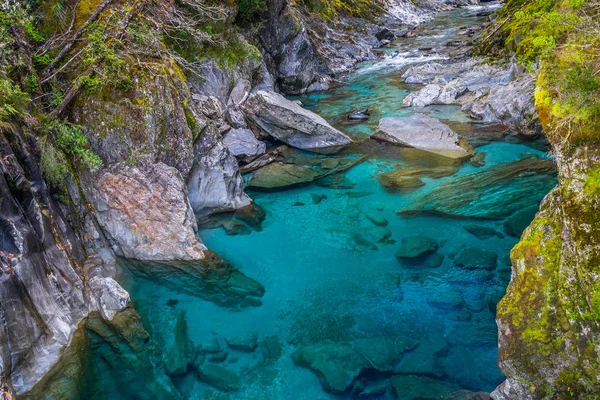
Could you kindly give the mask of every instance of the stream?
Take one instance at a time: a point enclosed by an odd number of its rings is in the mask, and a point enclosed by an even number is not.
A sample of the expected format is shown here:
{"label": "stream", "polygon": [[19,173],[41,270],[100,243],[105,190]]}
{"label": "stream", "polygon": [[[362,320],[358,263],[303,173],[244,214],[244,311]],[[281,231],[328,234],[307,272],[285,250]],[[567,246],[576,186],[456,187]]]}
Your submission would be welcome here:
{"label": "stream", "polygon": [[[390,57],[364,62],[335,89],[294,98],[357,141],[337,156],[365,160],[345,172],[335,184],[319,182],[275,192],[246,191],[267,214],[260,231],[231,236],[222,229],[201,229],[199,234],[206,246],[266,287],[262,306],[233,311],[142,279],[125,276],[124,284],[150,333],[161,329],[161,319],[154,317],[171,306],[184,312],[191,341],[206,348],[216,347],[212,361],[240,375],[241,389],[229,393],[185,375],[173,378],[182,393],[187,393],[190,399],[254,399],[305,400],[328,399],[387,399],[392,398],[415,399],[427,394],[447,394],[461,390],[490,392],[504,379],[497,366],[497,330],[494,311],[511,277],[510,250],[518,241],[519,232],[511,231],[502,212],[526,186],[533,209],[556,182],[554,175],[537,176],[535,172],[521,174],[492,190],[477,192],[482,186],[469,186],[467,178],[476,174],[484,181],[506,171],[508,163],[522,161],[521,169],[550,158],[543,146],[503,135],[501,129],[475,123],[456,106],[430,106],[422,109],[402,108],[403,97],[421,86],[402,83],[401,74],[410,65],[447,58],[447,41],[462,39],[460,26],[473,26],[486,20],[480,12],[495,4],[440,13],[417,29],[417,38],[399,38],[384,50]],[[368,139],[381,117],[409,115],[419,111],[443,120],[486,155],[484,165],[449,166],[421,153]],[[397,212],[428,200],[428,195],[436,191],[474,192],[482,201],[465,206],[474,208],[493,205],[494,213],[482,210],[483,219],[455,218],[423,213],[401,214]],[[420,177],[424,184],[411,190],[396,190],[382,184],[382,173],[405,169],[447,169],[453,172],[433,176],[424,172]],[[417,246],[431,246],[421,255],[405,259],[395,257],[404,238],[419,237]],[[227,345],[226,338],[256,334],[253,352]],[[368,107],[372,114],[366,123],[349,123],[346,113]],[[296,151],[295,155],[321,164],[327,157]],[[471,265],[468,257],[482,256],[491,261],[483,268]],[[534,216],[530,213],[518,222],[524,227]],[[370,365],[362,369],[357,354],[366,358]],[[353,381],[343,390],[334,390],[349,381]]]}

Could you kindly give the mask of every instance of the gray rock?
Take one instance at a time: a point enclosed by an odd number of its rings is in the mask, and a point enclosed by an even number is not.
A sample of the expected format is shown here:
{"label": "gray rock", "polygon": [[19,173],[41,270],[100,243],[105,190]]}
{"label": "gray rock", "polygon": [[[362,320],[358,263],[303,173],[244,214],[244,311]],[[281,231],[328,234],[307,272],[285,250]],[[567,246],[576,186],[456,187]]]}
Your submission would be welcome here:
{"label": "gray rock", "polygon": [[392,31],[387,28],[384,28],[375,34],[375,37],[380,41],[384,40],[388,40],[390,41],[395,39],[395,35]]}
{"label": "gray rock", "polygon": [[266,149],[265,143],[257,140],[251,130],[247,129],[232,129],[226,133],[223,138],[223,142],[233,156],[243,158],[241,159],[254,158],[265,153]]}
{"label": "gray rock", "polygon": [[228,97],[227,104],[228,107],[235,106],[242,104],[246,99],[250,93],[251,88],[251,84],[248,80],[244,79],[240,79],[236,81],[236,82]]}
{"label": "gray rock", "polygon": [[496,400],[510,400],[514,399],[527,400],[532,400],[534,399],[528,386],[513,378],[508,378],[497,387],[490,395],[491,399]]}
{"label": "gray rock", "polygon": [[262,129],[275,138],[291,146],[306,150],[328,154],[335,152],[353,141],[350,138],[330,125],[320,116],[299,106],[293,102],[274,92],[261,91],[251,95],[245,103],[244,108],[247,116]]}
{"label": "gray rock", "polygon": [[241,109],[237,106],[233,106],[226,109],[225,118],[229,125],[234,128],[247,128],[247,124],[245,120],[245,116]]}
{"label": "gray rock", "polygon": [[246,332],[237,336],[227,337],[225,340],[231,349],[246,352],[253,352],[258,345],[258,332]]}
{"label": "gray rock", "polygon": [[371,137],[375,139],[387,141],[394,144],[415,148],[453,159],[469,158],[474,152],[472,147],[446,125],[437,119],[423,114],[414,114],[408,117],[390,117],[381,119],[377,130]]}
{"label": "gray rock", "polygon": [[252,200],[243,192],[244,184],[239,169],[237,160],[229,151],[219,133],[213,125],[209,125],[201,133],[194,146],[195,159],[187,181],[189,201],[196,216],[201,217],[216,213],[235,210],[250,205]]}
{"label": "gray rock", "polygon": [[436,251],[439,245],[436,240],[425,236],[413,236],[403,238],[400,246],[396,253],[396,258],[415,258],[423,255],[428,253]]}
{"label": "gray rock", "polygon": [[252,177],[248,183],[247,188],[268,190],[289,188],[290,187],[311,182],[316,178],[317,174],[311,168],[298,166],[293,164],[271,163],[254,172]]}

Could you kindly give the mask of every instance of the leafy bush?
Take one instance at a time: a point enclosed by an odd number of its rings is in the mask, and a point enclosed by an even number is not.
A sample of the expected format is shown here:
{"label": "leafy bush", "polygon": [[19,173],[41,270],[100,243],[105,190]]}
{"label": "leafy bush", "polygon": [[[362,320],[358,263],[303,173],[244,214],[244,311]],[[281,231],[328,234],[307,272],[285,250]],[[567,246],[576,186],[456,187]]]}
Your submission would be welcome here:
{"label": "leafy bush", "polygon": [[47,184],[52,188],[56,190],[59,190],[64,187],[64,181],[70,173],[68,163],[64,153],[56,148],[47,137],[45,137],[40,139],[39,143],[41,155],[40,162],[40,167],[44,178]]}
{"label": "leafy bush", "polygon": [[79,162],[88,169],[95,170],[101,166],[102,162],[100,158],[92,151],[88,147],[88,140],[82,132],[81,126],[57,121],[52,121],[49,127],[50,131],[53,135],[56,143],[60,149],[67,155],[71,156],[74,160]]}
{"label": "leafy bush", "polygon": [[15,84],[12,80],[4,78],[0,78],[0,125],[9,122],[10,119],[16,118],[22,116],[26,113],[26,109],[30,101],[29,95],[21,90],[19,86]]}

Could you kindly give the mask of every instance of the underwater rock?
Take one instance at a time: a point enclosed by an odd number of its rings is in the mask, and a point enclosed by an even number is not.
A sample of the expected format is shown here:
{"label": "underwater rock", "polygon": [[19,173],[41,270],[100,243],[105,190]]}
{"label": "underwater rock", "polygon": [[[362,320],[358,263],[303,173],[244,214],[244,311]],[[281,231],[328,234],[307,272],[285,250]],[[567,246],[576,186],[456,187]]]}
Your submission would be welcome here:
{"label": "underwater rock", "polygon": [[[462,389],[447,395],[441,397],[441,400],[490,400],[491,398],[489,393],[485,392],[474,392],[467,390]],[[517,398],[522,399],[521,396]]]}
{"label": "underwater rock", "polygon": [[197,217],[223,212],[232,211],[251,204],[251,200],[243,191],[244,185],[236,158],[232,155],[215,126],[209,125],[200,134],[194,145],[194,163],[187,179],[187,184],[189,201]]}
{"label": "underwater rock", "polygon": [[251,130],[247,129],[231,129],[223,136],[223,142],[233,156],[244,159],[252,159],[265,153],[266,149],[265,143],[257,140]]}
{"label": "underwater rock", "polygon": [[367,219],[377,226],[383,227],[388,225],[389,222],[385,217],[378,215],[370,213],[367,213],[365,216]]}
{"label": "underwater rock", "polygon": [[315,205],[318,205],[322,200],[327,198],[327,196],[323,194],[311,194],[312,203]]}
{"label": "underwater rock", "polygon": [[247,235],[251,233],[251,231],[246,225],[241,222],[234,220],[220,220],[220,226],[225,230],[226,234],[230,236],[241,235]]}
{"label": "underwater rock", "polygon": [[520,237],[523,232],[534,218],[538,210],[538,207],[534,206],[517,212],[506,219],[504,223],[504,230],[508,235],[516,237]]}
{"label": "underwater rock", "polygon": [[486,162],[485,160],[486,156],[486,153],[477,151],[475,154],[470,160],[470,164],[476,167],[481,167],[485,166]]}
{"label": "underwater rock", "polygon": [[192,348],[192,344],[188,337],[188,328],[184,312],[170,307],[168,308],[162,308],[153,313],[153,319],[161,321],[153,325],[156,327],[151,333],[161,349],[160,353],[165,366],[166,373],[170,375],[176,375],[183,374],[187,371],[189,363],[193,361]]}
{"label": "underwater rock", "polygon": [[435,253],[427,255],[423,261],[423,266],[429,268],[436,268],[442,265],[443,261],[444,261],[445,257],[443,254],[439,253]]}
{"label": "underwater rock", "polygon": [[241,380],[238,374],[228,369],[216,364],[206,364],[201,366],[197,371],[199,379],[221,390],[229,392],[240,390],[241,385]]}
{"label": "underwater rock", "polygon": [[220,351],[220,352],[209,354],[206,357],[209,362],[217,363],[221,363],[225,361],[228,357],[229,354],[225,351]]}
{"label": "underwater rock", "polygon": [[352,235],[352,239],[353,243],[359,246],[358,251],[362,251],[361,247],[362,248],[364,248],[376,251],[379,248],[373,242],[363,236],[363,235],[359,233],[355,233]]}
{"label": "underwater rock", "polygon": [[260,347],[264,360],[270,360],[270,361],[278,359],[282,353],[282,345],[280,340],[278,336],[274,335],[267,337],[261,342]]}
{"label": "underwater rock", "polygon": [[251,332],[245,332],[242,334],[236,336],[228,337],[225,340],[228,345],[231,349],[246,352],[253,352],[257,348],[258,344],[258,333],[253,331]]}
{"label": "underwater rock", "polygon": [[409,375],[397,375],[392,377],[390,381],[392,386],[392,390],[398,399],[403,400],[437,399],[454,392],[460,389],[457,385],[447,382],[436,380],[425,376]]}
{"label": "underwater rock", "polygon": [[494,270],[497,265],[497,253],[482,248],[474,247],[466,247],[460,252],[454,260],[455,264],[466,269],[479,269]]}
{"label": "underwater rock", "polygon": [[504,236],[499,232],[494,229],[489,227],[478,225],[464,225],[464,230],[475,236],[479,239],[484,240],[488,239],[492,237],[497,237],[501,238]]}
{"label": "underwater rock", "polygon": [[392,371],[394,367],[400,360],[404,353],[415,348],[419,343],[410,338],[399,336],[397,337],[387,337],[364,339],[358,339],[348,342],[315,344],[302,347],[294,352],[292,357],[296,365],[311,369],[319,378],[324,390],[339,393],[347,390],[364,369],[372,369],[383,372]]}
{"label": "underwater rock", "polygon": [[157,284],[165,286],[175,291],[202,298],[222,306],[236,309],[241,307],[258,306],[262,304],[260,299],[265,293],[264,287],[259,283],[236,270],[228,263],[212,252],[206,250],[204,259],[194,260],[156,261],[144,261],[128,259],[120,259],[121,265],[129,270],[137,277],[147,279]]}
{"label": "underwater rock", "polygon": [[384,226],[373,226],[375,227],[370,227],[364,230],[363,232],[367,240],[372,242],[379,243],[384,242],[392,236],[392,232],[388,227]]}
{"label": "underwater rock", "polygon": [[222,350],[219,342],[217,338],[213,337],[207,342],[203,342],[201,345],[202,352],[207,353],[217,353],[221,351]]}
{"label": "underwater rock", "polygon": [[439,362],[439,355],[444,353],[447,350],[448,344],[442,332],[432,331],[420,338],[420,343],[416,348],[410,351],[405,353],[399,363],[394,367],[393,372],[396,374],[411,374],[426,375],[432,377],[441,377],[444,373],[440,367]]}
{"label": "underwater rock", "polygon": [[455,264],[466,269],[479,269],[494,270],[497,265],[497,260],[498,256],[497,253],[480,248],[474,247],[466,247],[454,260]]}
{"label": "underwater rock", "polygon": [[274,92],[260,91],[251,95],[245,103],[244,108],[248,117],[271,136],[289,145],[297,148],[325,154],[334,153],[352,142],[350,138],[330,125],[320,116],[299,106],[295,103],[286,99],[281,95]]}
{"label": "underwater rock", "polygon": [[283,189],[298,185],[305,184],[313,181],[317,175],[315,171],[310,168],[298,166],[293,164],[285,164],[276,162],[267,165],[255,171],[247,186],[248,188],[268,190],[279,189]]}
{"label": "underwater rock", "polygon": [[243,222],[250,227],[256,231],[262,231],[262,223],[266,217],[266,213],[264,209],[255,203],[250,204],[252,205],[240,208],[233,213],[232,217]]}
{"label": "underwater rock", "polygon": [[378,174],[378,179],[381,185],[389,192],[400,191],[399,192],[412,190],[423,186],[426,184],[417,176],[408,176],[400,174],[395,174],[395,171]]}
{"label": "underwater rock", "polygon": [[423,114],[416,113],[408,117],[389,117],[380,119],[377,131],[371,137],[375,139],[386,141],[395,144],[415,148],[448,158],[458,160],[468,158],[474,154],[474,149],[465,140],[461,138],[449,127],[437,119]]}
{"label": "underwater rock", "polygon": [[425,254],[436,251],[438,247],[438,242],[434,239],[424,236],[413,236],[411,237],[406,237],[402,238],[401,244],[396,253],[396,258],[416,258]]}
{"label": "underwater rock", "polygon": [[398,214],[413,215],[428,214],[449,216],[459,218],[488,219],[503,219],[540,201],[543,197],[556,183],[555,165],[552,161],[535,158],[528,158],[494,166],[466,175],[458,177],[450,182],[441,184],[430,192],[416,199],[410,204],[402,209],[398,210]]}

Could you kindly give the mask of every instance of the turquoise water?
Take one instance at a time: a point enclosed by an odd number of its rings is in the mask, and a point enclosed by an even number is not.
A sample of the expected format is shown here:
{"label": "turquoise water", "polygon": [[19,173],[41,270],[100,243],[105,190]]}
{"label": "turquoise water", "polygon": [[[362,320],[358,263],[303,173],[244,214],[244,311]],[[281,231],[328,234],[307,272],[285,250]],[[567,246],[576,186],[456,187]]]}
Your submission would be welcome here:
{"label": "turquoise water", "polygon": [[[267,214],[261,229],[246,235],[228,236],[223,229],[202,229],[199,234],[206,245],[245,274],[261,283],[266,289],[261,306],[233,311],[129,275],[124,282],[150,334],[165,329],[158,315],[173,309],[184,312],[188,335],[193,344],[206,346],[216,339],[223,351],[212,362],[238,375],[242,382],[234,392],[223,391],[222,385],[187,373],[171,377],[186,399],[279,399],[283,400],[419,398],[419,391],[436,394],[441,384],[448,393],[458,390],[490,391],[504,379],[497,367],[497,330],[494,318],[495,308],[510,279],[509,253],[519,238],[505,234],[504,219],[477,221],[435,216],[406,217],[395,213],[445,183],[466,175],[528,157],[549,158],[539,149],[472,124],[457,106],[432,106],[423,110],[401,109],[403,96],[417,87],[404,85],[399,78],[404,67],[423,58],[419,46],[439,48],[440,52],[426,57],[444,58],[444,43],[456,37],[459,26],[475,24],[484,17],[476,17],[477,8],[444,13],[420,29],[420,38],[396,41],[403,58],[366,62],[337,89],[298,98],[303,104],[355,138],[358,143],[343,151],[342,156],[368,155],[366,160],[344,173],[352,188],[337,189],[312,184],[275,192],[247,192]],[[464,163],[454,175],[436,179],[422,175],[424,185],[412,191],[389,192],[379,183],[378,174],[400,168],[438,167],[439,162],[422,154],[367,139],[380,117],[407,115],[416,111],[427,112],[461,129],[486,156],[483,168]],[[360,370],[344,391],[330,390],[331,379],[321,376],[318,370],[346,371],[353,362],[332,349],[350,343],[353,350],[357,339],[367,339],[370,365]],[[428,266],[426,257],[401,261],[395,255],[404,237],[425,236],[435,239],[444,258],[440,266]],[[249,352],[229,347],[224,339],[250,332],[258,334],[258,344],[275,335],[281,346],[281,355],[270,357],[262,345]],[[497,255],[497,266],[483,270],[457,266],[462,249],[474,247]],[[320,351],[326,360],[311,369],[294,361],[292,355],[301,348],[324,344]],[[353,109],[370,107],[372,118],[365,124],[347,124],[344,115]],[[464,230],[468,224],[495,230],[494,236],[482,239]],[[409,339],[414,342],[410,350],[393,354],[395,347],[376,344]],[[555,182],[551,182],[531,195],[531,206],[535,206]],[[397,358],[392,368],[382,368],[374,359],[379,356]],[[387,221],[386,227],[378,226],[370,220]],[[409,384],[396,377],[409,376]],[[314,195],[321,195],[322,200],[316,204]]]}

